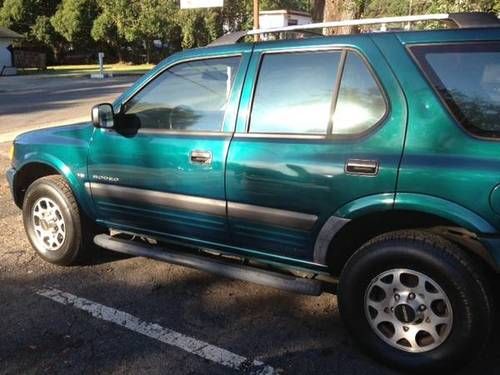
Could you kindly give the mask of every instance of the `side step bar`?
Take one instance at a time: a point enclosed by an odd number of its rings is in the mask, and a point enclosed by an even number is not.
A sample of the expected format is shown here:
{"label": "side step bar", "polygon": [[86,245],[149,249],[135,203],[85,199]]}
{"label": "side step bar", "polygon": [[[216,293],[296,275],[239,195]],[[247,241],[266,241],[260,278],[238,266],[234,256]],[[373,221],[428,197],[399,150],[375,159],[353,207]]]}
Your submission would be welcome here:
{"label": "side step bar", "polygon": [[322,282],[319,280],[303,278],[260,269],[255,267],[235,264],[199,255],[184,253],[178,251],[165,249],[161,247],[118,238],[105,234],[101,234],[94,237],[94,242],[99,246],[109,250],[131,255],[145,257],[205,271],[225,277],[241,280],[302,294],[317,296],[322,293]]}

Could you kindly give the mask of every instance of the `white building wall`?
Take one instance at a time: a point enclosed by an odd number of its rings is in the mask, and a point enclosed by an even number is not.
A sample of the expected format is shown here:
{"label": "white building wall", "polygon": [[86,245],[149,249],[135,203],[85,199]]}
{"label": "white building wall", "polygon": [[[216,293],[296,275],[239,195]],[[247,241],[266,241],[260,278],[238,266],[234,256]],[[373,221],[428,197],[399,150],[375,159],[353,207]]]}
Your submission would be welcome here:
{"label": "white building wall", "polygon": [[275,11],[261,11],[259,18],[259,26],[261,29],[281,27],[292,25],[301,25],[311,23],[312,21],[311,17],[307,15],[298,13],[292,11],[280,10]]}
{"label": "white building wall", "polygon": [[283,14],[261,14],[259,18],[259,27],[263,29],[269,28],[280,27],[287,25],[287,16],[284,12]]}
{"label": "white building wall", "polygon": [[1,39],[0,37],[0,70],[5,66],[11,66],[11,55],[10,51],[6,48],[11,44],[12,44],[12,40],[8,39]]}

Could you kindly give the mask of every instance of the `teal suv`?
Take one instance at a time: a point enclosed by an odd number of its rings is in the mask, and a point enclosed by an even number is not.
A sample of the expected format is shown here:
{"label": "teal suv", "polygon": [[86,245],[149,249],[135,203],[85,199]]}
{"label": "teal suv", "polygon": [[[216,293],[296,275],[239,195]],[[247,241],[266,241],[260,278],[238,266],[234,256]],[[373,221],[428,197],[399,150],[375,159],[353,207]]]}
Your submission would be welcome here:
{"label": "teal suv", "polygon": [[73,264],[95,244],[107,249],[193,267],[227,276],[306,294],[337,293],[341,315],[353,337],[369,353],[388,364],[411,371],[454,367],[473,357],[486,345],[495,320],[493,282],[500,269],[500,30],[497,16],[484,15],[485,23],[477,22],[463,27],[425,31],[389,31],[327,37],[239,42],[227,36],[212,45],[171,55],[132,86],[112,104],[100,104],[92,109],[92,122],[28,132],[14,140],[8,177],[15,203],[22,209],[25,229],[32,246],[45,261],[63,265]]}

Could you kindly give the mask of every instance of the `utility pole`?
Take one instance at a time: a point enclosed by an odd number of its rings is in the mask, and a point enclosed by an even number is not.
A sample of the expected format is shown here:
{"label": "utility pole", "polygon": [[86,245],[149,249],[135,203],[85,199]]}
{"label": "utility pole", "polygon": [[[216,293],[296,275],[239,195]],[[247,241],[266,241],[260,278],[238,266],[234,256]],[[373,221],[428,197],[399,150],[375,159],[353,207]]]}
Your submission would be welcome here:
{"label": "utility pole", "polygon": [[[259,6],[259,0],[253,0],[253,28],[255,29],[259,29],[259,15],[260,11]],[[259,36],[255,34],[254,38],[255,42],[259,40]]]}
{"label": "utility pole", "polygon": [[254,17],[253,24],[253,28],[255,29],[259,29],[259,12],[260,14],[259,5],[259,0],[253,0],[253,19]]}

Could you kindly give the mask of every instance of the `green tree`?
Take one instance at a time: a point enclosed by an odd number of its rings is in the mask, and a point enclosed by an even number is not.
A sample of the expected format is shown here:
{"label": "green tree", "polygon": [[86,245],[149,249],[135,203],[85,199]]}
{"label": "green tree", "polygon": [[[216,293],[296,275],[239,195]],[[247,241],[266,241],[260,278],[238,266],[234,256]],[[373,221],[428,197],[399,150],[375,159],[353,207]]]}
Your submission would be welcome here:
{"label": "green tree", "polygon": [[115,23],[109,12],[101,12],[94,21],[91,32],[92,39],[101,43],[101,46],[107,46],[110,52],[116,55],[120,61],[124,61],[123,50],[123,46],[125,43],[124,39],[119,37],[117,28]]}
{"label": "green tree", "polygon": [[[153,41],[157,39],[168,44],[168,53],[184,48],[190,48],[206,45],[226,31],[234,31],[251,28],[253,23],[252,14],[252,0],[225,0],[224,7],[207,9],[179,10],[178,0],[0,0],[0,24],[24,35],[27,38],[19,42],[32,46],[46,46],[58,59],[62,51],[77,47],[81,50],[103,50],[116,55],[120,60],[144,58],[148,61],[160,56],[153,46]],[[364,17],[372,17],[445,12],[474,11],[487,11],[500,12],[500,0],[297,0],[260,0],[261,10],[285,9],[310,11],[316,21]],[[350,33],[354,30],[339,30]]]}
{"label": "green tree", "polygon": [[28,31],[26,27],[24,26],[29,17],[28,7],[25,0],[5,0],[0,11],[0,25],[14,30],[21,33]]}
{"label": "green tree", "polygon": [[57,56],[63,42],[54,30],[49,19],[54,12],[60,0],[5,0],[1,3],[0,10],[0,26],[7,27],[23,35],[26,38],[15,42],[16,45],[27,46],[42,50],[46,50],[49,54],[50,61],[50,54]]}
{"label": "green tree", "polygon": [[94,39],[98,41],[105,41],[113,45],[118,51],[121,59],[123,56],[119,46],[125,46],[129,49],[133,49],[135,56],[138,53],[144,53],[148,61],[150,58],[153,41],[157,39],[167,41],[171,35],[173,30],[177,25],[175,21],[175,17],[177,13],[177,6],[174,0],[133,0],[129,1],[123,0],[104,0],[99,3],[100,9],[100,14],[94,22],[91,34]]}
{"label": "green tree", "polygon": [[11,29],[28,37],[29,39],[30,35],[31,27],[35,24],[38,17],[43,15],[47,16],[51,16],[54,12],[60,0],[4,0],[0,9],[0,25]]}
{"label": "green tree", "polygon": [[366,16],[391,16],[415,14],[437,13],[458,12],[477,11],[496,12],[500,11],[500,0],[464,0],[460,1],[450,0],[440,0],[436,1],[428,0],[405,0],[401,1],[389,0],[372,0],[367,3],[366,12]]}
{"label": "green tree", "polygon": [[223,31],[222,24],[222,16],[220,11],[211,9],[192,9],[188,10],[179,10],[176,19],[181,29],[182,35],[182,48],[189,48],[205,46],[206,45],[218,37],[222,35]]}
{"label": "green tree", "polygon": [[89,45],[90,35],[93,23],[97,13],[97,6],[94,0],[63,0],[50,20],[54,30],[58,33],[67,41],[71,44],[84,48]]}
{"label": "green tree", "polygon": [[127,42],[125,36],[124,28],[133,19],[133,15],[128,10],[128,1],[124,0],[103,0],[99,2],[99,13],[92,26],[91,35],[94,40],[108,45],[116,54],[120,61],[124,61],[124,49]]}
{"label": "green tree", "polygon": [[32,39],[38,42],[42,45],[50,49],[55,61],[59,59],[65,43],[64,39],[55,31],[48,16],[42,15],[44,16],[38,16],[36,20],[34,25],[31,26],[30,35]]}

